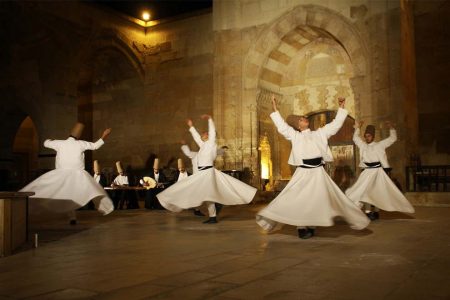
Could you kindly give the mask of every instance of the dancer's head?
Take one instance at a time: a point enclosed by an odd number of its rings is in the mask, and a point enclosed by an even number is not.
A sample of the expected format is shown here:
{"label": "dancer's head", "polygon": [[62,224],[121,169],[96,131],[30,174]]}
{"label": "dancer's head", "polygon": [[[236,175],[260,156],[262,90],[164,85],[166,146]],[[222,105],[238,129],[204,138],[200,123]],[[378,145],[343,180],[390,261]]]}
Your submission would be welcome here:
{"label": "dancer's head", "polygon": [[70,136],[76,139],[80,139],[81,136],[84,128],[84,124],[79,122],[77,122],[74,126],[71,131]]}
{"label": "dancer's head", "polygon": [[209,135],[208,132],[203,132],[201,135],[202,142],[203,141],[207,141],[209,139]]}
{"label": "dancer's head", "polygon": [[309,121],[307,117],[306,116],[294,115],[289,115],[286,120],[286,121],[290,126],[299,131],[301,131],[305,130],[309,128]]}
{"label": "dancer's head", "polygon": [[373,142],[374,141],[375,133],[375,126],[373,125],[367,125],[365,130],[364,137],[365,142],[369,144]]}

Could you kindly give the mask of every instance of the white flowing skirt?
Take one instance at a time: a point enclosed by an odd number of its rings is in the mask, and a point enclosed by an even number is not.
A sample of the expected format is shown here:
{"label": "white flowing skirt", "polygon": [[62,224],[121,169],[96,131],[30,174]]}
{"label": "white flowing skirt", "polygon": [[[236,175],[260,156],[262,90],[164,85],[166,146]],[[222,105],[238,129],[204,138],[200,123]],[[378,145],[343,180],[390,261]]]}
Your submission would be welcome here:
{"label": "white flowing skirt", "polygon": [[29,204],[31,213],[40,213],[45,211],[49,211],[57,213],[64,213],[73,211],[85,205],[92,200],[99,212],[104,215],[108,214],[114,210],[113,203],[104,190],[85,170],[63,169],[55,169],[44,174],[20,190],[22,192],[35,192],[34,196],[30,197]]}
{"label": "white flowing skirt", "polygon": [[171,211],[175,212],[179,212],[185,209],[194,208],[199,206],[206,202],[211,202],[220,203],[226,205],[238,205],[250,203],[256,193],[257,189],[246,184],[235,178],[217,170],[214,167],[206,170],[200,171],[176,183],[160,193],[157,196],[162,206]]}
{"label": "white flowing skirt", "polygon": [[348,197],[356,204],[363,202],[371,204],[385,211],[396,211],[410,213],[414,213],[414,209],[410,203],[392,181],[382,168],[370,168],[364,170],[360,175],[356,183],[345,192]]}
{"label": "white flowing skirt", "polygon": [[334,218],[338,216],[343,217],[349,224],[351,228],[360,230],[369,225],[370,221],[357,205],[348,198],[345,195],[327,174],[323,167],[309,169],[305,168],[297,168],[291,180],[279,195],[265,208],[256,214],[256,222],[265,230],[270,231],[274,229],[278,223],[287,224],[295,226],[332,226],[334,223]]}

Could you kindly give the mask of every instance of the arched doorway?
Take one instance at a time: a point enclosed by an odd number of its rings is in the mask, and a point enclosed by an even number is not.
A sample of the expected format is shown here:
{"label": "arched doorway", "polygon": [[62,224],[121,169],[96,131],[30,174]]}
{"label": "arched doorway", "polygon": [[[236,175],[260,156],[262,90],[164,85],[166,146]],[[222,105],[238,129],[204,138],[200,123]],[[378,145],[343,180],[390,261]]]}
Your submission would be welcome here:
{"label": "arched doorway", "polygon": [[131,51],[127,51],[126,46],[112,38],[109,42],[101,40],[97,42],[86,56],[79,74],[78,91],[78,121],[85,124],[83,139],[95,141],[99,138],[103,130],[109,127],[113,128],[113,135],[108,141],[108,151],[102,148],[94,152],[88,151],[85,155],[86,170],[92,170],[93,159],[98,159],[106,176],[111,178],[116,160],[127,161],[125,157],[129,152],[120,148],[126,146],[130,120],[136,118],[131,112],[135,111],[136,100],[143,91],[142,71],[138,61]]}
{"label": "arched doorway", "polygon": [[13,150],[14,164],[16,167],[11,177],[12,183],[16,188],[16,189],[22,187],[36,177],[36,173],[38,169],[38,161],[39,139],[36,127],[32,119],[28,115],[22,122],[16,133],[13,144]]}
{"label": "arched doorway", "polygon": [[[264,31],[247,55],[244,73],[249,75],[244,79],[246,102],[251,104],[251,94],[256,102],[257,114],[258,142],[266,132],[272,150],[273,176],[276,181],[289,180],[293,171],[287,164],[291,144],[279,135],[269,117],[271,110],[271,96],[275,95],[280,102],[279,108],[282,115],[296,114],[309,115],[319,112],[338,110],[337,97],[344,96],[347,100],[346,106],[352,119],[359,114],[359,103],[363,101],[370,103],[370,96],[362,93],[370,84],[366,74],[367,64],[365,59],[367,51],[363,40],[350,22],[337,12],[321,7],[309,5],[310,6],[300,6],[276,20]],[[340,147],[341,152],[345,148]],[[257,78],[252,77],[255,73]]]}

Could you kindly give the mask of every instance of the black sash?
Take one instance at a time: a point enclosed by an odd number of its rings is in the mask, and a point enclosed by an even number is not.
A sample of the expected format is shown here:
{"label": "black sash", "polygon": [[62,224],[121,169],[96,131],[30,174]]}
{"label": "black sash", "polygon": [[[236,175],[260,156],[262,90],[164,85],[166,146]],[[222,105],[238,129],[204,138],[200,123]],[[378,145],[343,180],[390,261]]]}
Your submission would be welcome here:
{"label": "black sash", "polygon": [[302,161],[302,165],[301,165],[297,167],[303,168],[307,168],[307,169],[320,167],[323,166],[323,162],[322,164],[323,158],[321,157],[317,157],[319,158],[307,159],[303,159]]}
{"label": "black sash", "polygon": [[378,168],[382,167],[380,162],[374,162],[370,163],[368,162],[364,162],[364,163],[367,167],[365,168]]}
{"label": "black sash", "polygon": [[206,170],[212,168],[212,166],[199,166],[198,169],[199,171]]}

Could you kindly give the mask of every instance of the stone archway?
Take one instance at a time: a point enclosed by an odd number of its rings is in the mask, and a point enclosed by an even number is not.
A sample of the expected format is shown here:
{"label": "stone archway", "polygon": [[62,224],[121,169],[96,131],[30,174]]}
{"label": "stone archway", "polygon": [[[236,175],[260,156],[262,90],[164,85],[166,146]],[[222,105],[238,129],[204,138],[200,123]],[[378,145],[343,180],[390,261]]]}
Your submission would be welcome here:
{"label": "stone archway", "polygon": [[[321,53],[320,58],[324,60],[332,58],[336,64],[336,75],[345,74],[346,83],[335,87],[331,93],[329,86],[321,92],[327,94],[327,101],[318,106],[312,106],[307,110],[299,113],[307,114],[314,110],[329,109],[336,109],[337,105],[329,102],[335,96],[346,96],[350,103],[350,111],[352,116],[364,114],[361,110],[360,102],[364,102],[366,107],[371,107],[371,95],[362,91],[370,91],[370,81],[367,62],[368,52],[365,41],[350,21],[335,11],[322,7],[311,5],[297,7],[271,23],[262,31],[257,40],[250,49],[246,57],[243,72],[243,105],[256,107],[256,122],[252,124],[254,132],[270,132],[268,139],[273,149],[274,173],[275,177],[283,178],[279,165],[280,161],[287,161],[288,151],[282,149],[290,149],[290,145],[280,145],[273,127],[267,116],[271,111],[270,99],[272,94],[276,94],[278,98],[284,99],[288,95],[287,90],[293,87],[297,88],[289,74],[293,74],[293,65],[302,67],[301,56],[306,56],[311,49],[313,44],[330,45],[338,55],[334,57],[332,53]],[[252,145],[257,145],[261,135],[254,134],[250,137]],[[258,162],[252,162],[254,168],[258,168]],[[303,104],[312,104],[303,99]]]}
{"label": "stone archway", "polygon": [[[78,96],[77,103],[78,115],[77,120],[85,124],[85,129],[82,137],[87,140],[95,140],[99,137],[99,133],[107,127],[116,127],[114,131],[116,136],[126,136],[125,130],[126,126],[117,126],[122,118],[127,109],[126,105],[133,101],[132,92],[132,87],[142,87],[144,82],[145,73],[140,58],[130,46],[124,41],[117,37],[113,37],[109,38],[104,36],[92,43],[90,50],[82,55],[81,59],[82,63],[79,71],[78,84]],[[93,157],[92,152],[87,152],[85,160],[87,169],[91,168]],[[111,161],[105,161],[109,167],[115,164]],[[118,100],[121,96],[126,99]],[[105,159],[105,154],[101,157]],[[105,163],[103,159],[101,163]]]}

